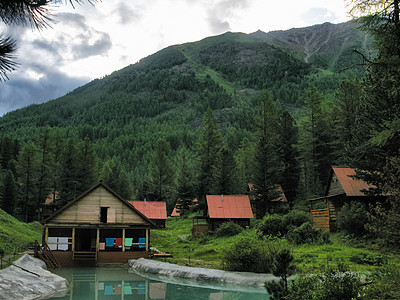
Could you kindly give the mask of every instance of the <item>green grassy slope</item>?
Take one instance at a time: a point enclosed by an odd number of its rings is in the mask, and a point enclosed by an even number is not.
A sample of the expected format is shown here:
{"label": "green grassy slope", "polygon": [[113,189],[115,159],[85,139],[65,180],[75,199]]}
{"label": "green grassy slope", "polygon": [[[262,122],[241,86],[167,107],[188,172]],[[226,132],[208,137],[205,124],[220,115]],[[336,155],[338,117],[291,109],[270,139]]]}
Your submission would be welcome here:
{"label": "green grassy slope", "polygon": [[[242,236],[252,236],[255,229],[248,229],[244,231],[236,236],[228,237],[224,237],[208,236],[197,238],[192,237],[191,233],[192,223],[192,216],[185,218],[168,218],[165,229],[151,230],[151,246],[163,252],[171,253],[174,258],[159,258],[168,262],[186,266],[212,268],[215,269],[224,269],[222,259],[226,250],[233,246],[236,240]],[[361,245],[354,246],[344,243],[337,234],[331,234],[331,243],[323,245],[312,245],[306,244],[298,246],[288,243],[286,239],[281,239],[281,245],[290,248],[295,258],[298,270],[305,272],[315,272],[327,264],[332,264],[338,261],[341,261],[348,265],[351,271],[360,272],[371,272],[383,265],[390,264],[400,265],[400,256],[392,253],[387,253]]]}
{"label": "green grassy slope", "polygon": [[28,244],[36,240],[41,241],[42,233],[42,225],[37,222],[27,224],[19,221],[13,217],[9,215],[0,209],[0,248],[4,250],[6,255],[7,254],[26,250]]}

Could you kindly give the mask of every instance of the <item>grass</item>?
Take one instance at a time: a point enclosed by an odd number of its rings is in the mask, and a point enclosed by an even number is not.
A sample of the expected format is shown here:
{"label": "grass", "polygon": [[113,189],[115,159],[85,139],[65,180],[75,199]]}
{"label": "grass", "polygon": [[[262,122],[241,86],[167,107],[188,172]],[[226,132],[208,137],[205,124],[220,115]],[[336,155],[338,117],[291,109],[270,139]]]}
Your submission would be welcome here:
{"label": "grass", "polygon": [[40,223],[36,222],[31,223],[27,224],[28,223],[21,222],[6,213],[0,209],[0,248],[4,250],[5,255],[23,251],[27,249],[28,244],[33,242],[36,240],[41,240],[43,227]]}
{"label": "grass", "polygon": [[[227,249],[232,247],[237,238],[254,229],[246,230],[241,234],[231,237],[224,237],[208,236],[197,238],[192,237],[191,232],[193,215],[186,218],[169,218],[166,222],[166,229],[151,230],[151,245],[161,251],[173,254],[173,258],[164,259],[160,259],[168,262],[186,266],[191,266],[218,269],[224,269],[222,258]],[[299,272],[300,271],[308,273],[317,271],[327,264],[334,263],[339,260],[348,265],[351,271],[358,272],[372,272],[388,262],[400,266],[400,256],[395,254],[385,253],[363,247],[359,244],[355,247],[349,246],[348,243],[342,240],[339,234],[331,234],[331,244],[319,245],[312,245],[306,244],[297,246],[291,244],[282,238],[281,244],[291,249],[296,261]]]}

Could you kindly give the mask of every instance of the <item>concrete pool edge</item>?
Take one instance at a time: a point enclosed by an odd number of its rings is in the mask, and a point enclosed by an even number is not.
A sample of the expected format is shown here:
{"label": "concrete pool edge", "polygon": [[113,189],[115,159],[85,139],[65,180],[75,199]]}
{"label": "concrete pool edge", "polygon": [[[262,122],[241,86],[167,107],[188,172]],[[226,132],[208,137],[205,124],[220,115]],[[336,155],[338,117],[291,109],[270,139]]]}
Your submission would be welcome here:
{"label": "concrete pool edge", "polygon": [[59,297],[65,295],[69,289],[69,285],[66,279],[54,274],[47,270],[44,262],[27,254],[25,254],[10,266],[0,271],[0,295],[6,299],[17,299],[21,300],[38,299],[47,299],[51,297]]}
{"label": "concrete pool edge", "polygon": [[262,274],[246,272],[234,272],[211,269],[181,266],[174,264],[147,259],[142,258],[134,260],[129,260],[129,266],[131,271],[145,277],[150,279],[166,281],[172,283],[191,285],[202,287],[217,288],[224,288],[229,290],[242,291],[246,291],[265,292],[264,283],[268,281],[280,279],[270,274]]}

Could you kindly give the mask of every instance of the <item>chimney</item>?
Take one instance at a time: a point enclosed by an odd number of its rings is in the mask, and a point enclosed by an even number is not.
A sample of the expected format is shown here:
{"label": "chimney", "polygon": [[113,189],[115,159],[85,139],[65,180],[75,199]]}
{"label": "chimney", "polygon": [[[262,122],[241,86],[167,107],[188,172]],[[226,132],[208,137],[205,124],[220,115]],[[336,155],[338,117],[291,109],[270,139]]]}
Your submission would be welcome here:
{"label": "chimney", "polygon": [[223,202],[223,194],[221,194],[221,202]]}

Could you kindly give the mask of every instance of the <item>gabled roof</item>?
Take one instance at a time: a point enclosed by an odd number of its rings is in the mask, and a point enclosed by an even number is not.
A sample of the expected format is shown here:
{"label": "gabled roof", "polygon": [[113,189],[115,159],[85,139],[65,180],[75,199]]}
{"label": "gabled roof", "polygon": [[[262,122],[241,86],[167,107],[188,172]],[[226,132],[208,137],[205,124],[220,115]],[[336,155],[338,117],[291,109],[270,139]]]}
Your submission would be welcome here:
{"label": "gabled roof", "polygon": [[[288,201],[284,192],[281,186],[282,185],[276,184],[275,187],[278,194],[281,195],[271,201],[274,202],[278,202],[287,203]],[[254,185],[253,183],[248,183],[248,186],[247,191],[251,193],[253,189]]]}
{"label": "gabled roof", "polygon": [[171,214],[171,217],[179,217],[180,216],[180,212],[177,211],[177,207],[175,206]]}
{"label": "gabled roof", "polygon": [[209,218],[214,219],[214,218],[231,219],[248,219],[253,218],[253,215],[248,195],[206,195],[208,211]]}
{"label": "gabled roof", "polygon": [[[375,186],[367,184],[365,181],[352,177],[350,177],[356,175],[356,173],[354,169],[347,167],[332,167],[332,170],[330,178],[331,180],[334,173],[335,174],[346,195],[351,197],[352,196],[365,196],[367,195],[361,191],[363,190],[367,190],[371,188],[375,188]],[[330,184],[330,182],[327,189],[328,192]]]}
{"label": "gabled roof", "polygon": [[60,197],[59,198],[59,193],[57,192],[55,193],[50,193],[45,200],[45,204],[48,205],[54,203],[54,200],[58,200]]}
{"label": "gabled roof", "polygon": [[153,226],[155,226],[155,224],[141,212],[138,210],[132,205],[104,183],[100,181],[100,182],[95,185],[80,195],[80,196],[69,202],[61,208],[56,211],[50,216],[44,220],[43,221],[44,225],[46,223],[55,217],[74,204],[79,201],[97,188],[102,187],[112,194],[113,195],[118,199],[124,203],[131,209],[136,213],[147,221]]}
{"label": "gabled roof", "polygon": [[166,202],[162,202],[142,201],[127,201],[149,219],[167,219]]}

